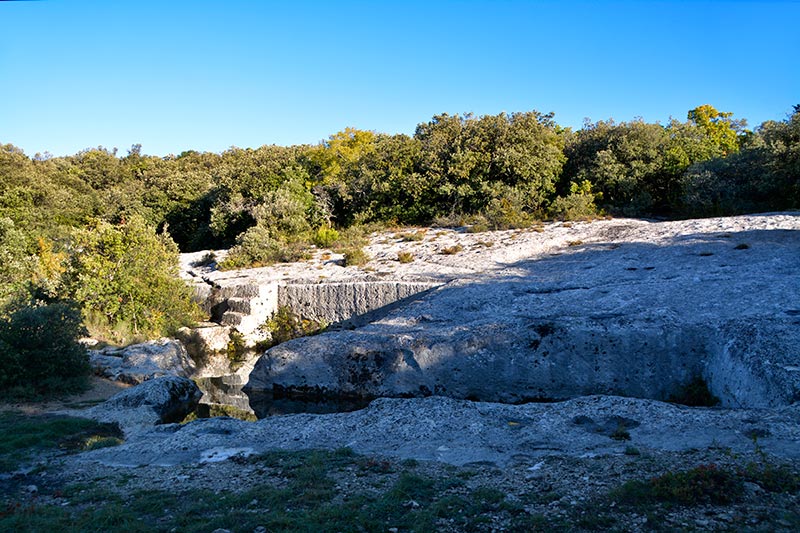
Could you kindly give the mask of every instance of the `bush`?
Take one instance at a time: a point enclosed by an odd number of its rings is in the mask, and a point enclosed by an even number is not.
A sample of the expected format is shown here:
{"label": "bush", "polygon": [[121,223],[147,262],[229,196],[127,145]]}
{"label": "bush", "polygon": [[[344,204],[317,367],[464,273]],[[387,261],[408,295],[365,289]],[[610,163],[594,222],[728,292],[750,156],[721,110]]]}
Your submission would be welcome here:
{"label": "bush", "polygon": [[83,313],[91,335],[121,343],[130,342],[135,339],[170,335],[180,327],[191,324],[200,314],[191,297],[191,290],[178,276],[178,249],[167,234],[157,234],[140,216],[134,216],[127,224],[115,225],[97,221],[91,228],[74,231],[72,261],[69,273],[69,293],[72,299],[81,303]]}
{"label": "bush", "polygon": [[585,180],[578,184],[572,182],[569,195],[565,197],[558,197],[554,200],[549,209],[550,216],[555,219],[564,221],[573,220],[587,220],[598,216],[599,212],[595,203],[596,200],[602,198],[602,193],[593,193],[591,181]]}
{"label": "bush", "polygon": [[306,319],[297,314],[290,308],[286,306],[280,306],[272,316],[261,328],[270,333],[271,340],[268,344],[260,347],[265,349],[282,343],[292,339],[316,334],[326,329],[327,324],[321,321]]}
{"label": "bush", "polygon": [[487,223],[492,230],[504,230],[524,228],[530,227],[536,220],[534,216],[529,212],[530,208],[528,204],[528,195],[524,189],[520,188],[503,188],[500,193],[490,201],[484,212],[484,215]]}
{"label": "bush", "polygon": [[344,266],[360,266],[366,264],[370,259],[366,252],[361,248],[352,248],[344,251]]}
{"label": "bush", "polygon": [[79,310],[71,305],[60,302],[47,305],[21,308],[13,312],[8,319],[0,320],[0,388],[17,396],[50,395],[85,390],[89,373],[88,352],[77,340],[87,332],[82,324]]}
{"label": "bush", "polygon": [[736,500],[743,492],[743,480],[730,472],[719,468],[713,464],[699,466],[683,472],[669,472],[646,481],[635,480],[627,482],[612,492],[611,497],[623,504],[630,505],[650,504],[659,502],[682,505],[729,504]]}
{"label": "bush", "polygon": [[323,226],[319,228],[314,236],[313,241],[316,246],[323,248],[330,248],[340,237],[339,232],[332,228]]}
{"label": "bush", "polygon": [[263,225],[256,225],[237,237],[237,245],[232,248],[226,258],[219,265],[220,269],[225,270],[261,267],[280,262],[292,262],[309,258],[308,244],[302,237],[286,238],[282,236],[275,236],[273,231]]}

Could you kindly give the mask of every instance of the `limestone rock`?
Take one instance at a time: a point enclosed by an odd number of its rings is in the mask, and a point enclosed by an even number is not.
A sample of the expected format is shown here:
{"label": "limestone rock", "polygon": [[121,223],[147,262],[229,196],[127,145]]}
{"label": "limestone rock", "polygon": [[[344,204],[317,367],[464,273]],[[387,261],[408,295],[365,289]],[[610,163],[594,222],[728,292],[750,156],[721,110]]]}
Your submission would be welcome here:
{"label": "limestone rock", "polygon": [[104,422],[117,422],[125,432],[149,426],[180,421],[197,406],[202,394],[195,382],[183,377],[167,376],[152,379],[118,393],[103,403],[86,411],[84,415]]}
{"label": "limestone rock", "polygon": [[[489,462],[497,465],[524,464],[532,467],[551,456],[591,457],[623,454],[631,444],[645,453],[649,450],[682,451],[725,447],[736,453],[753,453],[753,431],[768,435],[758,439],[758,445],[765,453],[792,460],[800,459],[800,405],[776,409],[732,409],[683,407],[650,400],[603,396],[588,396],[557,403],[537,403],[515,405],[457,400],[441,397],[403,399],[383,398],[373,401],[367,408],[354,412],[316,415],[304,414],[270,417],[253,423],[229,418],[200,419],[178,427],[158,426],[132,436],[119,446],[94,451],[81,458],[116,466],[195,464],[209,461],[211,457],[227,457],[265,452],[270,450],[335,449],[347,446],[357,452],[401,459],[433,460],[458,465]],[[632,440],[616,440],[612,435],[622,426]]]}
{"label": "limestone rock", "polygon": [[90,363],[96,374],[115,380],[135,385],[157,377],[168,376],[174,376],[189,377],[194,371],[196,366],[181,343],[172,339],[160,339],[130,346],[121,349],[113,348],[107,348],[97,351],[90,351]]}
{"label": "limestone rock", "polygon": [[232,373],[226,351],[231,338],[232,327],[210,323],[203,323],[196,327],[191,328],[185,327],[177,331],[177,337],[183,344],[188,354],[196,365],[194,376],[218,376]]}
{"label": "limestone rock", "polygon": [[[577,239],[556,247],[531,246],[529,256],[517,251],[516,260],[480,274],[450,282],[372,324],[349,331],[335,331],[287,342],[268,351],[257,363],[248,382],[249,390],[279,393],[399,397],[435,395],[509,403],[570,398],[589,394],[609,394],[665,400],[696,376],[704,377],[726,407],[769,407],[789,405],[800,400],[800,281],[800,217],[794,214],[666,222],[619,220],[594,222],[574,229]],[[546,238],[533,235],[515,240]]]}

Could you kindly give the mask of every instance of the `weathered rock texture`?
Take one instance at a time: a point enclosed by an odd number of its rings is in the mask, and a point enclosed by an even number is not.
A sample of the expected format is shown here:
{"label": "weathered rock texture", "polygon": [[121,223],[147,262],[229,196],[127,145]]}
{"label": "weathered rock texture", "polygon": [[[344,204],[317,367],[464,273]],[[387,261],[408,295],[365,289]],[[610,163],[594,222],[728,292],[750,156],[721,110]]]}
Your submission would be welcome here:
{"label": "weathered rock texture", "polygon": [[435,282],[381,281],[356,281],[350,282],[316,283],[296,283],[279,285],[277,305],[288,307],[303,317],[328,324],[335,324],[340,327],[363,326],[387,313],[421,297],[429,291],[442,284]]}
{"label": "weathered rock texture", "polygon": [[96,351],[90,351],[90,363],[96,374],[114,380],[134,385],[153,378],[165,376],[177,376],[186,377],[192,375],[195,369],[195,363],[180,342],[170,339],[161,339],[128,346],[122,349],[116,348],[107,348]]}
{"label": "weathered rock texture", "polygon": [[455,256],[420,256],[428,272],[432,262],[441,261],[440,279],[457,274],[451,262],[459,258],[465,269],[455,279],[367,326],[294,340],[271,349],[257,362],[247,387],[255,391],[364,396],[445,396],[512,403],[538,399],[560,399],[592,394],[610,394],[664,400],[698,375],[706,379],[725,407],[764,407],[790,405],[800,398],[800,214],[782,214],[671,222],[612,220],[546,228],[543,233],[516,233],[507,243],[480,250],[470,247]]}
{"label": "weathered rock texture", "polygon": [[[634,447],[644,454],[649,450],[682,451],[724,446],[735,453],[753,452],[753,437],[764,452],[788,459],[800,458],[800,412],[797,406],[766,410],[735,410],[681,407],[648,400],[615,397],[589,396],[560,403],[514,405],[472,402],[439,397],[408,399],[377,399],[368,408],[356,412],[321,415],[303,414],[267,418],[254,423],[226,418],[202,419],[183,425],[162,425],[132,436],[123,445],[82,454],[81,460],[96,461],[115,466],[164,465],[219,461],[235,455],[247,455],[277,449],[334,449],[346,446],[359,453],[423,460],[433,460],[459,465],[488,462],[500,465],[539,465],[549,457],[562,455],[590,457],[624,453],[626,448]],[[630,440],[614,440],[610,435],[621,428],[629,433]]]}
{"label": "weathered rock texture", "polygon": [[72,414],[96,419],[103,422],[116,422],[126,432],[136,431],[157,424],[178,422],[195,409],[202,395],[201,391],[193,381],[182,377],[169,376],[152,379],[114,395],[104,403],[85,411],[77,411]]}
{"label": "weathered rock texture", "polygon": [[227,375],[235,372],[235,368],[232,368],[232,362],[227,352],[231,337],[232,327],[211,323],[204,323],[192,328],[185,327],[180,329],[176,335],[178,339],[184,346],[195,365],[195,370],[191,377],[202,377]]}

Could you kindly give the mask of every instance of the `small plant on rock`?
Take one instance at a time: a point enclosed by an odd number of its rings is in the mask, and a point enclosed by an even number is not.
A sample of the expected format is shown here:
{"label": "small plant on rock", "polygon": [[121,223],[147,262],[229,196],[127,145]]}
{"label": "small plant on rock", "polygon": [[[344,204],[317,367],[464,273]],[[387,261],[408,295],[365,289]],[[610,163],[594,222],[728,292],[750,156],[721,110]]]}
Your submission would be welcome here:
{"label": "small plant on rock", "polygon": [[280,306],[272,316],[261,328],[270,333],[271,340],[266,345],[262,344],[258,346],[265,349],[282,343],[292,339],[316,334],[321,332],[328,327],[324,321],[313,320],[304,318],[287,306]]}
{"label": "small plant on rock", "polygon": [[315,245],[321,248],[330,248],[335,242],[339,240],[340,236],[338,231],[329,227],[323,226],[318,229],[315,234],[313,240]]}
{"label": "small plant on rock", "polygon": [[361,266],[367,263],[370,259],[366,252],[361,248],[352,248],[344,251],[344,266]]}
{"label": "small plant on rock", "polygon": [[398,255],[398,260],[399,262],[404,264],[413,262],[414,258],[413,254],[409,252],[399,252]]}
{"label": "small plant on rock", "polygon": [[247,351],[244,336],[234,329],[230,332],[229,341],[226,348],[226,354],[229,360],[233,363],[240,363],[244,362],[245,356]]}
{"label": "small plant on rock", "polygon": [[620,423],[614,431],[609,435],[611,439],[620,441],[624,441],[631,440],[631,436],[624,424]]}

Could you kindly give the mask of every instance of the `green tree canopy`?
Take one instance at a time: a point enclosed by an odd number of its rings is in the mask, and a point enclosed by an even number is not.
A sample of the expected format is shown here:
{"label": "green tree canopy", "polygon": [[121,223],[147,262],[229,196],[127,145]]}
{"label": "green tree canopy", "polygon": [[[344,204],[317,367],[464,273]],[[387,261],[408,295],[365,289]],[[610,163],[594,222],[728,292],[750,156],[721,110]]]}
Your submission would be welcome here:
{"label": "green tree canopy", "polygon": [[190,323],[197,318],[189,287],[178,276],[177,247],[168,235],[157,233],[137,214],[124,224],[114,225],[99,220],[89,227],[76,229],[73,233],[71,247],[71,265],[67,287],[71,298],[80,303],[88,326],[93,334],[127,343],[136,337],[149,337],[173,333],[179,327]]}

